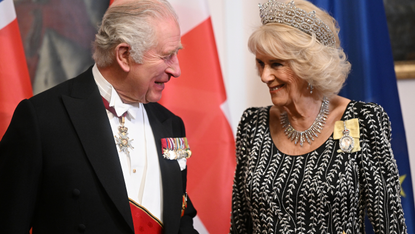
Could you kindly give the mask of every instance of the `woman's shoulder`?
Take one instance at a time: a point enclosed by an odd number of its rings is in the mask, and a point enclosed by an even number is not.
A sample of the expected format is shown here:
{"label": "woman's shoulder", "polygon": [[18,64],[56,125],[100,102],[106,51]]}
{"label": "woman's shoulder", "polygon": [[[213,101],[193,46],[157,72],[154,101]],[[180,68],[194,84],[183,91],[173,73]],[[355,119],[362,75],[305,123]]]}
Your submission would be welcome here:
{"label": "woman's shoulder", "polygon": [[371,125],[374,123],[389,123],[389,116],[385,111],[382,106],[377,103],[373,102],[369,102],[353,100],[348,99],[343,97],[338,96],[333,99],[333,107],[332,111],[335,119],[344,121],[357,118],[361,124],[366,125]]}
{"label": "woman's shoulder", "polygon": [[270,110],[271,106],[263,106],[261,107],[249,107],[245,109],[241,117],[241,121],[243,121],[247,119],[252,119],[257,117],[261,115],[268,115],[269,111],[269,108]]}
{"label": "woman's shoulder", "polygon": [[242,117],[254,116],[255,115],[266,113],[268,113],[268,112],[271,107],[272,106],[264,106],[260,107],[249,107],[245,109],[242,115]]}
{"label": "woman's shoulder", "polygon": [[363,116],[366,115],[371,115],[386,114],[385,110],[383,108],[380,104],[373,102],[367,102],[361,101],[351,100],[346,110],[346,114],[349,113],[353,115]]}
{"label": "woman's shoulder", "polygon": [[362,128],[375,129],[381,128],[386,130],[391,131],[391,125],[389,116],[380,104],[374,102],[370,102],[358,101],[352,100],[348,106],[343,119],[346,120],[356,118],[359,120],[359,124]]}

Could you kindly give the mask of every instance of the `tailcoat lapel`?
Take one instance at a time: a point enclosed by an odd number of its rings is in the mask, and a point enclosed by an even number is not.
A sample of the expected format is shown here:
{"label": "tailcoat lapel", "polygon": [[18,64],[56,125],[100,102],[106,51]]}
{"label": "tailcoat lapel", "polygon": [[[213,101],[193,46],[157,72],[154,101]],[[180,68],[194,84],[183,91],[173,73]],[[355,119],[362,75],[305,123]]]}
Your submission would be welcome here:
{"label": "tailcoat lapel", "polygon": [[88,158],[97,176],[105,190],[117,208],[132,230],[134,230],[129,206],[127,193],[121,167],[113,137],[113,135],[102,100],[95,82],[93,78],[91,68],[74,80],[69,95],[61,97],[82,144]]}
{"label": "tailcoat lapel", "polygon": [[163,217],[164,233],[177,233],[180,225],[180,219],[181,201],[184,190],[182,186],[182,175],[179,164],[176,160],[167,160],[162,155],[161,139],[171,137],[184,137],[184,133],[176,132],[172,131],[174,130],[172,118],[168,118],[164,115],[158,113],[155,107],[159,104],[150,103],[145,105],[146,110],[154,136],[157,149],[162,178],[163,196]]}
{"label": "tailcoat lapel", "polygon": [[[88,158],[95,172],[103,187],[131,229],[134,230],[130,209],[128,201],[128,197],[115,143],[109,121],[97,86],[93,78],[91,69],[73,79],[68,96],[63,94],[62,99]],[[157,112],[158,104],[145,104],[145,106],[154,136],[157,149],[162,179],[163,195],[163,219],[164,233],[177,233],[180,225],[180,219],[181,201],[184,190],[182,183],[185,172],[181,172],[177,161],[164,159],[162,155],[161,139],[168,137],[185,137],[184,132],[174,132],[174,126],[173,119]]]}

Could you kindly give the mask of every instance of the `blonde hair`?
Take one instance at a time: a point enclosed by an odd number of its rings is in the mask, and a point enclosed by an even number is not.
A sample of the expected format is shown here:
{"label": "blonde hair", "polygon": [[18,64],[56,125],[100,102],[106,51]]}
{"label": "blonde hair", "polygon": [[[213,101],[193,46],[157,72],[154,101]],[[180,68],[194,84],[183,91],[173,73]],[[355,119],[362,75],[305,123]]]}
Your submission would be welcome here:
{"label": "blonde hair", "polygon": [[347,60],[346,55],[341,47],[338,35],[339,31],[336,20],[326,12],[318,8],[308,1],[302,0],[295,0],[296,7],[305,10],[306,12],[315,11],[317,17],[323,21],[333,32],[336,42],[335,47],[325,46],[318,42],[315,34],[310,35],[296,28],[287,25],[275,23],[270,23],[262,26],[252,33],[248,42],[248,46],[251,52],[255,54],[258,53],[287,61],[290,67],[297,76],[306,81],[312,85],[325,96],[329,97],[338,93],[341,89],[351,69],[351,65]]}

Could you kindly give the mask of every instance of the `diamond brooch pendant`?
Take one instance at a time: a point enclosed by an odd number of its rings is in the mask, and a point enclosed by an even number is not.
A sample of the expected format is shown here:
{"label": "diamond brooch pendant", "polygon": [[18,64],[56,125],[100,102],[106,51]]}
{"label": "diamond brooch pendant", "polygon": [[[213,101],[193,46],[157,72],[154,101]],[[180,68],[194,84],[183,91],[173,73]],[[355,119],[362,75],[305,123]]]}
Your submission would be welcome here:
{"label": "diamond brooch pendant", "polygon": [[343,123],[344,125],[343,136],[340,138],[339,143],[340,148],[343,152],[350,153],[351,153],[354,147],[354,139],[349,135],[350,131],[351,130],[347,129],[345,122]]}

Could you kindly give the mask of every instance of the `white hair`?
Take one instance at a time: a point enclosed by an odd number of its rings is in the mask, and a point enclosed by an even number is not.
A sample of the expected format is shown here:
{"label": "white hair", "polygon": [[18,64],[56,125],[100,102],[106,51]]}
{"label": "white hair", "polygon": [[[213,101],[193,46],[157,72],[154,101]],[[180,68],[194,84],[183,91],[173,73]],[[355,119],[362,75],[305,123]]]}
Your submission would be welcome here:
{"label": "white hair", "polygon": [[112,64],[115,56],[114,51],[115,47],[121,43],[126,43],[131,46],[130,55],[136,63],[142,63],[142,59],[145,52],[155,46],[157,41],[154,27],[157,19],[169,18],[170,17],[178,21],[177,15],[171,5],[165,0],[141,0],[139,1],[129,1],[112,6],[110,6],[104,16],[97,34],[93,43],[94,53],[93,58],[98,66],[105,67]]}

